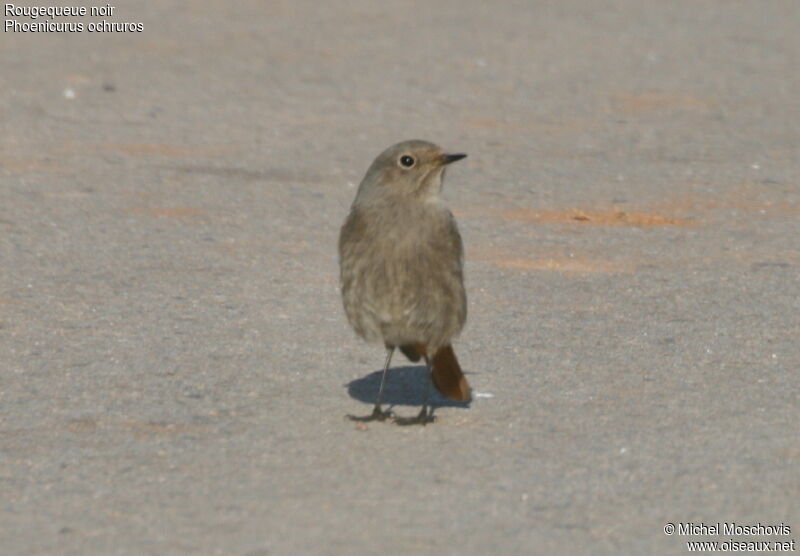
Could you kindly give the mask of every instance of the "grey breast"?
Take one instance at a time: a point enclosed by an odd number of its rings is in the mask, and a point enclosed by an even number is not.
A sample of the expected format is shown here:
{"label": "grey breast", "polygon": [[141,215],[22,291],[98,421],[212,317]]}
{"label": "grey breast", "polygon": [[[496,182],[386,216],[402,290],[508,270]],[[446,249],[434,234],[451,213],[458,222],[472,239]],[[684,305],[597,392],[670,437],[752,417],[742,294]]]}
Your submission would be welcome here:
{"label": "grey breast", "polygon": [[444,345],[462,329],[466,318],[466,297],[463,285],[463,251],[461,239],[454,218],[446,208],[437,204],[418,204],[411,207],[393,206],[362,208],[354,208],[343,226],[340,241],[341,283],[344,307],[350,323],[359,335],[370,341],[400,345],[408,343],[423,343],[433,348]]}

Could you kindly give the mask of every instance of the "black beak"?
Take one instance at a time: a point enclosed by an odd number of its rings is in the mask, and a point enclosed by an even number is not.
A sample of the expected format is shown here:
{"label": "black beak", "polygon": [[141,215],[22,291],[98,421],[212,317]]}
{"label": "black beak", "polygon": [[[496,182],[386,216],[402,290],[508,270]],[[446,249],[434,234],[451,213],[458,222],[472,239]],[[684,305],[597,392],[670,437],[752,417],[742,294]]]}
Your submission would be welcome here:
{"label": "black beak", "polygon": [[467,154],[462,154],[444,154],[441,159],[443,165],[446,165],[462,159],[467,157]]}

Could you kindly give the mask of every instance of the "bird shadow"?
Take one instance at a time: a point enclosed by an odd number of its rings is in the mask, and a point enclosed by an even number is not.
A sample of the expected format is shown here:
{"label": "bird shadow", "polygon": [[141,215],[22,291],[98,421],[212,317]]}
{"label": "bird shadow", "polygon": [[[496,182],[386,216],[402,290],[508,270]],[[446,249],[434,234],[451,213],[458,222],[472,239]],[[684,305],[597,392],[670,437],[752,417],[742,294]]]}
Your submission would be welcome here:
{"label": "bird shadow", "polygon": [[[429,378],[427,368],[421,365],[390,368],[388,374],[383,397],[383,403],[387,405],[421,406],[424,401],[426,382]],[[382,373],[382,369],[347,383],[348,394],[353,398],[364,403],[374,404],[379,390]],[[449,400],[440,394],[432,384],[431,386],[430,404],[432,408],[441,407],[455,407],[466,408],[470,407],[470,402],[461,402]]]}

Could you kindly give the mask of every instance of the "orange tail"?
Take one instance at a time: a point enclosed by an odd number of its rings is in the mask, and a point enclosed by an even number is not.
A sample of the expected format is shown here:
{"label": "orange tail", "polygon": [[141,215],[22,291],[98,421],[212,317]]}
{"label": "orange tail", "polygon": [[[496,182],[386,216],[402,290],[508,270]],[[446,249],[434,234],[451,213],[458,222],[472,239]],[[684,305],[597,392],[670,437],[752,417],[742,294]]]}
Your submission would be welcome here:
{"label": "orange tail", "polygon": [[451,346],[447,345],[439,349],[433,358],[432,365],[432,377],[435,387],[446,397],[456,401],[466,402],[471,400],[471,389],[461,369]]}

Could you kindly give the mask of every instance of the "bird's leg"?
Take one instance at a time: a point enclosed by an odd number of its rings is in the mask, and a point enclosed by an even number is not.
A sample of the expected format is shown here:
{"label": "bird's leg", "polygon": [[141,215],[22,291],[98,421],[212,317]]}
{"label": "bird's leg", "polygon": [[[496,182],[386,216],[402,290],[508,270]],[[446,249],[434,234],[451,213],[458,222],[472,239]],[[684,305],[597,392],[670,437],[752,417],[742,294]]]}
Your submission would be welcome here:
{"label": "bird's leg", "polygon": [[433,408],[429,408],[429,404],[432,379],[432,373],[431,364],[426,355],[425,359],[426,363],[426,382],[424,400],[422,407],[418,415],[412,418],[396,418],[395,423],[402,426],[419,424],[421,425],[425,425],[434,421]]}
{"label": "bird's leg", "polygon": [[391,416],[391,410],[382,411],[381,406],[384,390],[390,363],[395,347],[387,345],[387,354],[381,380],[377,399],[372,414],[365,416],[357,416],[349,415],[347,416],[350,420],[362,422],[366,422],[376,420],[383,421]]}

